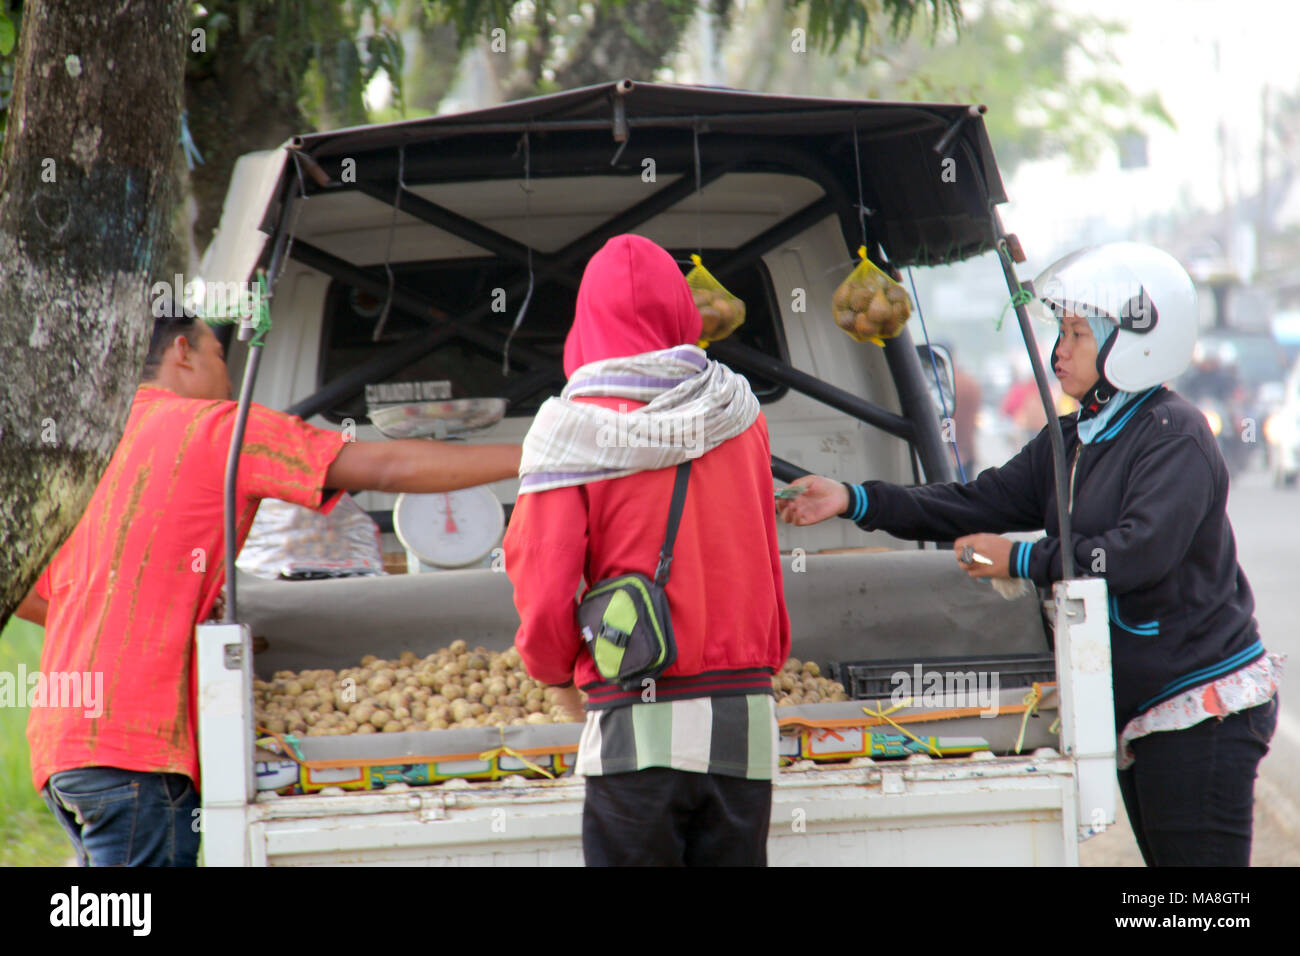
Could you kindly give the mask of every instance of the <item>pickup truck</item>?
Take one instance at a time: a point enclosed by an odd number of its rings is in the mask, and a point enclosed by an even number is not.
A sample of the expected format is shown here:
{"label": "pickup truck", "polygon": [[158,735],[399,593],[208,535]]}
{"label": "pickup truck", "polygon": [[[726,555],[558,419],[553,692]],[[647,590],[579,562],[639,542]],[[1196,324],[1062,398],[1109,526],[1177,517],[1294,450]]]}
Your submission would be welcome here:
{"label": "pickup truck", "polygon": [[[308,135],[240,160],[202,273],[207,284],[269,279],[272,329],[263,344],[227,336],[232,369],[245,362],[241,396],[367,440],[382,438],[367,419],[367,385],[449,382],[455,398],[505,398],[505,415],[467,441],[522,441],[537,405],[562,387],[561,351],[584,262],[612,235],[635,230],[687,260],[692,252],[747,305],[746,324],[708,351],[748,377],[768,419],[775,485],[809,472],[850,480],[872,477],[904,483],[954,480],[937,394],[951,413],[951,378],[905,330],[882,346],[851,341],[831,320],[830,298],[863,247],[884,269],[935,266],[995,251],[1013,294],[1018,243],[1004,232],[995,207],[1006,199],[979,107],[785,97],[623,80],[466,113]],[[1043,658],[1056,677],[1039,716],[1024,708],[989,722],[988,743],[965,755],[810,761],[793,736],[774,790],[769,859],[775,865],[1078,865],[1078,843],[1114,821],[1115,766],[1105,582],[1069,575],[1049,593],[1005,598],[960,572],[948,550],[920,547],[834,519],[812,527],[779,527],[795,656],[829,665],[921,674]],[[496,651],[511,646],[517,625],[508,577],[494,558],[463,569],[311,581],[260,580],[235,572],[228,555],[228,621],[197,628],[204,861],[210,865],[580,865],[583,783],[571,775],[305,793],[286,796],[257,788],[251,681],[282,670],[353,666],[362,655],[426,654],[457,639]],[[391,496],[358,495],[391,543]],[[514,500],[516,481],[490,486],[504,504]],[[1034,362],[1032,334],[1022,307],[1016,310]],[[505,357],[507,339],[525,298],[528,303]]]}

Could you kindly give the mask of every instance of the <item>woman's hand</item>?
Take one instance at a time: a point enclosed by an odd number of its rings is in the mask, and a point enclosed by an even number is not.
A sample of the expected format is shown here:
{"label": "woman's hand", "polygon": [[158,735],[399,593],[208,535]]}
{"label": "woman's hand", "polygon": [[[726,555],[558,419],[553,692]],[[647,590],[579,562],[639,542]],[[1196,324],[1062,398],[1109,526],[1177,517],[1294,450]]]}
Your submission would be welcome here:
{"label": "woman's hand", "polygon": [[[960,537],[954,543],[954,549],[960,567],[972,578],[1010,578],[1009,560],[1013,541],[1003,536],[983,533]],[[962,552],[968,545],[973,551],[991,560],[991,565],[962,561]]]}
{"label": "woman's hand", "polygon": [[794,499],[779,499],[776,504],[778,516],[785,522],[799,526],[814,524],[839,515],[846,510],[849,504],[847,491],[841,482],[814,475],[806,475],[791,483],[791,487],[802,487],[808,489]]}

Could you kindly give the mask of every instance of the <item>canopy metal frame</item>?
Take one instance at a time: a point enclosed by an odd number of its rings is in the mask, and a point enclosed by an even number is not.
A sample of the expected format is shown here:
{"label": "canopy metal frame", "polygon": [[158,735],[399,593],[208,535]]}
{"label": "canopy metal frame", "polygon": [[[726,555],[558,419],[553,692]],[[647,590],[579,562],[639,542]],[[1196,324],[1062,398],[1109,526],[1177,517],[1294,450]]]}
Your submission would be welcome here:
{"label": "canopy metal frame", "polygon": [[[885,353],[904,413],[899,415],[733,340],[712,344],[713,354],[741,371],[762,375],[910,443],[930,481],[952,480],[952,466],[940,435],[919,361],[906,331],[886,344]],[[777,171],[809,178],[824,194],[709,265],[721,281],[829,216],[837,217],[849,251],[862,243],[856,200],[844,194],[839,182],[815,155],[786,143],[764,143],[760,154],[740,138],[714,136],[706,147],[709,163],[701,167],[700,189],[732,172]],[[506,336],[477,324],[491,312],[487,301],[459,315],[438,319],[433,304],[397,282],[391,292],[392,311],[429,323],[428,330],[367,360],[289,407],[288,412],[307,418],[360,393],[366,384],[384,378],[458,337],[486,350],[503,350]],[[579,266],[613,236],[629,231],[696,194],[692,151],[683,144],[655,150],[659,173],[682,173],[673,182],[553,252],[531,250],[536,281],[555,280],[576,287]],[[369,174],[350,184],[329,179],[307,186],[307,197],[354,189],[508,261],[525,263],[530,247],[414,193],[410,188],[397,190],[393,169],[370,156],[356,166]],[[380,299],[389,296],[388,281],[299,239],[289,249],[290,258]],[[512,343],[510,361],[523,367],[523,375],[507,387],[504,396],[514,405],[564,379],[553,359]],[[418,186],[431,169],[408,145],[404,180]],[[493,173],[518,176],[518,161],[493,164],[485,160],[478,177]],[[588,145],[574,163],[581,169],[609,152]],[[528,280],[524,276],[505,287],[507,301],[523,294]],[[529,123],[533,133],[570,126],[562,121]],[[533,168],[533,178],[559,175],[559,169]],[[793,475],[792,466],[784,462],[783,474]],[[563,168],[571,176],[574,165]]]}

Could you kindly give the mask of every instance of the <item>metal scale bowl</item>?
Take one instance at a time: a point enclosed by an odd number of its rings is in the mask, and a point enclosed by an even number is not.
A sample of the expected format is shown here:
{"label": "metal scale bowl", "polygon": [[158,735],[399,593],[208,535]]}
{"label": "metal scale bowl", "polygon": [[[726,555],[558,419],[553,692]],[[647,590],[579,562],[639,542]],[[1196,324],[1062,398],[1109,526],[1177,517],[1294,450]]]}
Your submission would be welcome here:
{"label": "metal scale bowl", "polygon": [[[499,544],[504,528],[504,511],[501,503],[487,486],[477,487],[447,492],[427,494],[402,493],[397,497],[393,514],[394,533],[408,554],[408,570],[413,573],[421,570],[421,564],[443,569],[471,567],[481,562]],[[490,427],[503,417],[508,403],[502,398],[472,398],[371,405],[368,410],[370,420],[385,437],[395,439],[420,438],[445,439],[461,437]]]}

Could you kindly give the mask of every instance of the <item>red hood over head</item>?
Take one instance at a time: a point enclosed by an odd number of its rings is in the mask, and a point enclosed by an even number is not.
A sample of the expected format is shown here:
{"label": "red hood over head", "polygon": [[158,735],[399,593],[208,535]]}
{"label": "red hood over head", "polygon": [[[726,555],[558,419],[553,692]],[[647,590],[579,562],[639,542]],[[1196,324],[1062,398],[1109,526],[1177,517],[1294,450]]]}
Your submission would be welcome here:
{"label": "red hood over head", "polygon": [[701,318],[681,270],[670,254],[657,244],[641,236],[626,234],[611,238],[588,262],[577,296],[575,319],[564,346],[564,372],[570,378],[576,369],[591,362],[698,343],[701,331]]}

